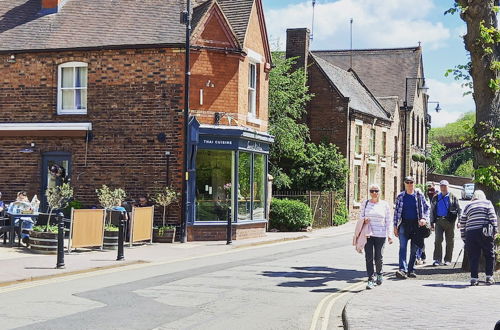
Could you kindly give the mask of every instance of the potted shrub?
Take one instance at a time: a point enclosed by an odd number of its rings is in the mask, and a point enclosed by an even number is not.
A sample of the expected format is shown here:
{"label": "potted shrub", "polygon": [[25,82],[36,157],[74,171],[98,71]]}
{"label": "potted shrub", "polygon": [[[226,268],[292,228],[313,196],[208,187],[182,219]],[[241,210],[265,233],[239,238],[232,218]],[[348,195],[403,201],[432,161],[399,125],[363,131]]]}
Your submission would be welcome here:
{"label": "potted shrub", "polygon": [[125,191],[121,188],[111,189],[106,185],[101,186],[103,187],[96,189],[96,191],[100,205],[105,209],[105,217],[106,221],[105,225],[104,236],[103,249],[117,249],[118,243],[118,234],[119,228],[111,223],[111,212],[115,206],[120,206],[126,195]]}
{"label": "potted shrub", "polygon": [[153,201],[159,205],[163,206],[162,226],[153,228],[153,241],[163,243],[173,243],[175,238],[175,227],[170,225],[166,225],[166,211],[167,207],[178,200],[178,194],[173,188],[169,187],[165,187],[160,191],[156,193],[153,197]]}
{"label": "potted shrub", "polygon": [[49,213],[46,225],[36,226],[30,231],[29,242],[30,247],[34,252],[45,253],[57,253],[57,235],[58,229],[57,225],[51,225],[51,217],[54,211],[60,210],[67,206],[68,202],[73,196],[73,189],[69,183],[64,183],[60,186],[48,188],[46,191],[47,202],[49,206]]}

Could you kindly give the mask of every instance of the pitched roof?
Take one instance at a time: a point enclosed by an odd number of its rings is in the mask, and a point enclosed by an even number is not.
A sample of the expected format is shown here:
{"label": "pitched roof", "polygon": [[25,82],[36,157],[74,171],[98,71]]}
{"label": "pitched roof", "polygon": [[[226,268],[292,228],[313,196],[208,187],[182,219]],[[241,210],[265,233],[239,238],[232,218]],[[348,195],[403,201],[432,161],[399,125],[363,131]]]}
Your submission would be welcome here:
{"label": "pitched roof", "polygon": [[314,55],[312,57],[324,74],[343,96],[349,98],[349,107],[356,111],[385,120],[390,120],[390,116],[377,101],[352,70],[347,71],[336,66]]}
{"label": "pitched roof", "polygon": [[[378,97],[389,96],[398,96],[403,102],[405,99],[405,90],[406,78],[423,76],[422,55],[421,47],[411,47],[409,48],[378,49],[352,50],[352,57],[353,69],[367,86],[374,95]],[[312,51],[313,54],[343,69],[348,70],[350,66],[351,51],[347,50],[330,51]],[[414,92],[416,88],[417,80],[413,79],[408,79],[408,92],[407,99],[410,106],[413,104]]]}
{"label": "pitched roof", "polygon": [[376,97],[377,100],[382,106],[391,116],[392,117],[398,108],[398,99],[400,99],[396,96],[389,96],[385,97]]}
{"label": "pitched roof", "polygon": [[217,1],[223,10],[234,30],[236,34],[241,45],[243,45],[245,40],[246,32],[248,27],[254,0],[217,0]]}
{"label": "pitched roof", "polygon": [[[0,52],[28,50],[38,50],[128,46],[147,45],[183,45],[185,36],[185,26],[180,23],[179,16],[185,5],[183,0],[147,0],[141,1],[119,0],[108,1],[98,0],[67,0],[59,13],[45,16],[40,15],[41,0],[9,0],[0,2]],[[245,37],[252,8],[255,0],[217,0],[242,45]],[[194,27],[206,13],[212,0],[194,0],[193,21]]]}

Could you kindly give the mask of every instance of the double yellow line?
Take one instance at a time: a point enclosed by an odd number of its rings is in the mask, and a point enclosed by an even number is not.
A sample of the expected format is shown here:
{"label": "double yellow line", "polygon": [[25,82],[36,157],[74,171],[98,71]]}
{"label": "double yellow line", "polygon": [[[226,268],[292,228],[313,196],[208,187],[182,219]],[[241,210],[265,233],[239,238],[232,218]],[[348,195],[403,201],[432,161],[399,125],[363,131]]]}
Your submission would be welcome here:
{"label": "double yellow line", "polygon": [[337,300],[346,294],[358,289],[365,285],[365,282],[357,282],[338,291],[330,294],[322,299],[316,308],[311,323],[310,330],[316,330],[318,326],[319,321],[321,320],[321,330],[325,330],[328,328],[329,320],[333,306]]}

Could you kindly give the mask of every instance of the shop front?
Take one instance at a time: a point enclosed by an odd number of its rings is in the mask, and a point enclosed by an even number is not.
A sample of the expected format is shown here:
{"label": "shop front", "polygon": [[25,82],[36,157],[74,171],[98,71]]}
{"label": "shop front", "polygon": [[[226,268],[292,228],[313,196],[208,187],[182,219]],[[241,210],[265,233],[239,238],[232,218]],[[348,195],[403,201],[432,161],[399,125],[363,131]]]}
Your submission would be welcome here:
{"label": "shop front", "polygon": [[200,125],[195,153],[192,164],[193,169],[189,183],[190,187],[192,207],[188,220],[188,240],[222,240],[226,238],[226,226],[230,217],[233,227],[233,239],[256,237],[264,235],[267,221],[268,207],[268,162],[269,146],[273,142],[273,138],[267,134],[239,127],[208,125]]}

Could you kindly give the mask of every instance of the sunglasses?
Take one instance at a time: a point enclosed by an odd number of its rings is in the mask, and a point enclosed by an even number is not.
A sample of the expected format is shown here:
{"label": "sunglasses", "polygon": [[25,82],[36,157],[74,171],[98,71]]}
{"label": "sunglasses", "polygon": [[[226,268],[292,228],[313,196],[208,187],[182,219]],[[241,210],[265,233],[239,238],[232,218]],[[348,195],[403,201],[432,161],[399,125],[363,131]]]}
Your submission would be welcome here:
{"label": "sunglasses", "polygon": [[406,184],[412,184],[415,182],[411,181],[405,181]]}
{"label": "sunglasses", "polygon": [[380,191],[378,190],[370,190],[370,193],[377,193]]}

